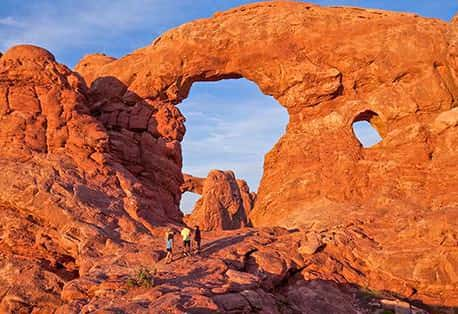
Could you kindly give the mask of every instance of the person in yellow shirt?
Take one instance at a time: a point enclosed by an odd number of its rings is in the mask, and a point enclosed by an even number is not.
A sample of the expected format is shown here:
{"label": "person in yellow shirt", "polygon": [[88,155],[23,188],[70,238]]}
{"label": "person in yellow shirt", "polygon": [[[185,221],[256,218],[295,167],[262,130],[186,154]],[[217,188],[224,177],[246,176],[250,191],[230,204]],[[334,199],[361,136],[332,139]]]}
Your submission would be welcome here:
{"label": "person in yellow shirt", "polygon": [[191,231],[188,227],[184,227],[181,232],[181,235],[183,239],[184,252],[184,256],[190,256],[191,254]]}

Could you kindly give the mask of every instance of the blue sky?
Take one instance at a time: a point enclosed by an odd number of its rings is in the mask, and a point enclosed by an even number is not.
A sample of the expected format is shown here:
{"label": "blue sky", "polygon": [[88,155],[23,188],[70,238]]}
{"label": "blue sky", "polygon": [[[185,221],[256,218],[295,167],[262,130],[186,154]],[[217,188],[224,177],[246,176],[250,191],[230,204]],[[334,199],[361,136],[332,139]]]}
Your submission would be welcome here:
{"label": "blue sky", "polygon": [[[216,12],[255,1],[241,0],[116,0],[58,0],[29,1],[19,0],[2,0],[0,8],[0,51],[4,51],[9,46],[16,43],[35,43],[52,51],[60,62],[72,66],[85,54],[95,52],[104,52],[117,58],[139,47],[145,46],[164,31],[194,19],[208,17]],[[318,1],[306,1],[324,5],[346,5],[378,8],[390,10],[405,11],[418,13],[424,16],[433,17],[449,20],[458,10],[458,1],[454,0],[322,0]]]}
{"label": "blue sky", "polygon": [[[100,52],[117,57],[124,55],[140,47],[147,45],[164,31],[194,19],[208,17],[219,11],[254,1],[242,0],[132,0],[119,1],[115,0],[45,1],[2,0],[0,8],[0,52],[15,44],[30,43],[47,48],[55,55],[58,61],[73,67],[84,54]],[[256,191],[262,172],[263,156],[273,145],[284,131],[287,121],[286,112],[270,97],[263,95],[254,84],[242,79],[210,83],[198,83],[193,86],[189,97],[179,107],[187,118],[186,124],[188,132],[183,143],[184,171],[203,176],[212,168],[235,170],[238,177],[246,179],[252,189]],[[425,16],[449,20],[458,12],[458,0],[322,0],[309,2],[324,5],[344,5],[377,8],[389,10],[412,12]],[[362,137],[374,142],[376,135],[370,134],[367,125],[361,124]],[[184,194],[183,208],[188,212],[196,197]]]}

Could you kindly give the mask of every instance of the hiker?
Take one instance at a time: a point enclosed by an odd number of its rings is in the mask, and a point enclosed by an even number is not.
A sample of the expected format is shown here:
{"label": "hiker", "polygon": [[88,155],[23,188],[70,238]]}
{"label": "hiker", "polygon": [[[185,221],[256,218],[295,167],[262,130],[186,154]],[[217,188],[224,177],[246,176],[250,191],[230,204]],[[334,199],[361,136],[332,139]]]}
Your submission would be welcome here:
{"label": "hiker", "polygon": [[168,264],[173,261],[173,243],[174,233],[172,229],[170,228],[169,228],[166,233],[165,239],[166,241],[166,249],[167,253],[166,258],[166,263]]}
{"label": "hiker", "polygon": [[188,227],[184,227],[181,232],[181,236],[182,236],[183,240],[184,252],[183,250],[184,256],[190,256],[191,254],[191,231]]}
{"label": "hiker", "polygon": [[201,246],[201,233],[200,229],[198,225],[195,226],[194,235],[194,241],[196,242],[197,250],[197,254],[200,254]]}

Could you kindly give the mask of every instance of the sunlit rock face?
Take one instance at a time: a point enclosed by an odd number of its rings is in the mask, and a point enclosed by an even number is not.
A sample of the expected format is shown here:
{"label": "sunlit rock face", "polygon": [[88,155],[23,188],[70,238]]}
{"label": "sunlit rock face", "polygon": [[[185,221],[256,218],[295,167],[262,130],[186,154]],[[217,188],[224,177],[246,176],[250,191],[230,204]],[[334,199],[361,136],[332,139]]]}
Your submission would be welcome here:
{"label": "sunlit rock face", "polygon": [[[453,119],[441,129],[435,127],[439,114],[448,111],[452,115],[456,97],[456,57],[450,49],[450,44],[456,41],[456,25],[413,15],[347,8],[326,8],[305,4],[281,3],[256,4],[218,14],[212,18],[184,25],[157,38],[152,44],[118,60],[90,68],[93,95],[102,95],[106,102],[98,107],[105,124],[114,128],[139,133],[144,130],[168,143],[181,140],[184,134],[183,119],[173,106],[187,96],[192,82],[243,77],[255,82],[265,94],[274,96],[280,104],[288,109],[290,120],[285,134],[266,157],[258,201],[251,217],[255,225],[277,224],[293,227],[313,220],[333,224],[356,212],[386,208],[403,214],[440,208],[445,204],[456,202],[457,196],[454,190],[456,168],[450,157],[455,153],[452,143],[456,133]],[[352,132],[351,124],[366,119],[379,131],[384,141],[367,151],[361,147]],[[115,109],[109,97],[115,98],[124,104]],[[148,103],[150,110],[139,108],[139,98]],[[133,117],[146,117],[142,124]],[[140,159],[133,153],[131,164]],[[163,177],[158,169],[156,181]],[[122,131],[115,130],[116,137]],[[80,74],[88,76],[83,69]]]}
{"label": "sunlit rock face", "polygon": [[114,158],[109,149],[109,135],[103,124],[90,114],[86,85],[80,77],[63,65],[57,63],[51,53],[39,47],[24,45],[11,48],[0,57],[0,168],[2,173],[0,180],[0,286],[2,296],[0,303],[0,313],[10,313],[30,311],[49,313],[65,302],[61,297],[62,288],[68,282],[86,275],[104,253],[105,245],[111,241],[136,241],[146,236],[154,221],[170,221],[159,209],[155,214],[142,212],[142,194],[138,193],[135,177]]}
{"label": "sunlit rock face", "polygon": [[[457,28],[455,22],[449,23],[408,14],[349,8],[323,8],[308,4],[289,2],[276,2],[250,5],[218,14],[211,18],[187,24],[165,33],[150,45],[122,58],[99,67],[95,77],[115,77],[126,88],[113,88],[112,84],[93,83],[91,93],[123,103],[116,121],[116,135],[131,127],[117,123],[124,120],[126,110],[136,117],[135,102],[147,100],[150,104],[156,135],[167,142],[180,141],[184,133],[182,118],[173,106],[187,97],[192,82],[243,77],[255,82],[265,94],[271,95],[289,111],[289,121],[286,132],[265,158],[264,171],[255,206],[249,217],[254,226],[272,226],[326,228],[356,224],[364,229],[364,234],[378,244],[381,252],[390,251],[390,255],[376,254],[363,245],[354,251],[361,256],[371,256],[366,262],[371,269],[382,269],[410,284],[420,283],[430,291],[438,291],[446,284],[456,284],[456,265],[456,247],[456,221],[458,197],[456,155],[457,133],[456,100],[458,95],[457,80]],[[163,165],[147,178],[154,181],[164,199],[175,200],[173,184],[179,184],[179,168],[167,168]],[[351,126],[356,121],[369,121],[383,138],[379,144],[367,149],[363,148],[353,134]],[[439,281],[429,278],[424,270],[435,264],[443,275]],[[112,110],[112,100],[99,108],[102,114]],[[139,160],[126,158],[126,167]],[[421,260],[420,264],[409,264],[406,260]],[[392,265],[402,265],[400,272]],[[179,205],[170,203],[167,208]]]}
{"label": "sunlit rock face", "polygon": [[[325,8],[296,2],[270,2],[245,6],[184,25],[165,33],[150,45],[117,60],[101,55],[84,57],[74,72],[56,62],[50,53],[36,46],[15,46],[0,57],[0,168],[1,295],[0,312],[15,312],[25,308],[47,313],[59,307],[61,313],[82,312],[114,306],[131,313],[176,306],[188,300],[217,309],[230,303],[214,295],[230,293],[231,289],[212,291],[204,280],[226,284],[228,266],[256,274],[267,272],[266,292],[283,282],[287,275],[304,268],[300,275],[306,279],[324,279],[390,291],[431,304],[458,306],[458,233],[457,105],[458,31],[456,19],[451,23],[406,14],[347,8]],[[276,226],[306,229],[289,237],[287,230],[269,230],[240,237],[235,234],[229,251],[211,251],[215,258],[198,262],[195,267],[216,269],[211,278],[202,273],[200,289],[182,288],[189,283],[173,281],[174,270],[186,278],[188,267],[172,269],[173,293],[158,301],[163,292],[145,295],[146,309],[130,294],[119,297],[125,287],[122,281],[135,264],[153,265],[162,255],[163,226],[176,226],[183,222],[179,206],[183,181],[180,142],[185,134],[184,117],[175,106],[186,97],[193,82],[243,77],[251,80],[288,110],[290,120],[285,134],[266,156],[263,176],[255,206],[248,217],[255,227]],[[375,127],[384,140],[369,149],[363,149],[352,133],[351,124],[365,119]]]}
{"label": "sunlit rock face", "polygon": [[184,183],[181,188],[183,192],[191,192],[202,195],[196,203],[191,214],[185,217],[185,222],[191,226],[198,226],[203,230],[209,231],[214,230],[225,230],[238,229],[243,227],[250,226],[248,217],[254,205],[256,194],[250,191],[246,181],[236,178],[234,173],[231,171],[211,170],[206,178],[199,178],[184,174]]}

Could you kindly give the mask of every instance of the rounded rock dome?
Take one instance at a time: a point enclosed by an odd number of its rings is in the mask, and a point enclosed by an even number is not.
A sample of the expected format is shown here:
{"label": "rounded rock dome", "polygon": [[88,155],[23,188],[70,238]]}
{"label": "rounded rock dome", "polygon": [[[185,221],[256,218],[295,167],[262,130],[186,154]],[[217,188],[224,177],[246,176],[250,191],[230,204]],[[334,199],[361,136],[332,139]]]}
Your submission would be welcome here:
{"label": "rounded rock dome", "polygon": [[25,59],[40,60],[44,59],[52,61],[55,61],[55,57],[51,53],[45,49],[37,46],[31,45],[18,45],[10,48],[3,54],[2,59],[4,60]]}

